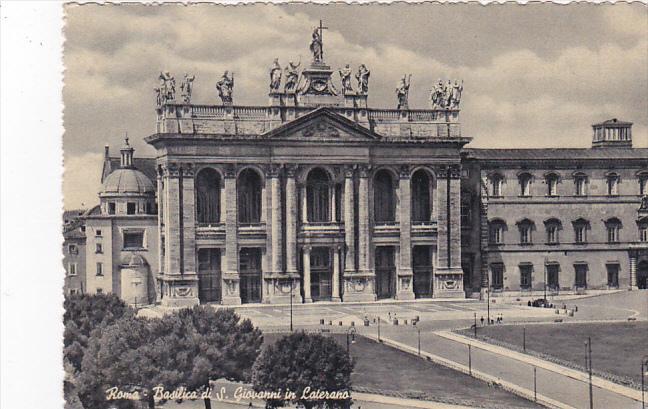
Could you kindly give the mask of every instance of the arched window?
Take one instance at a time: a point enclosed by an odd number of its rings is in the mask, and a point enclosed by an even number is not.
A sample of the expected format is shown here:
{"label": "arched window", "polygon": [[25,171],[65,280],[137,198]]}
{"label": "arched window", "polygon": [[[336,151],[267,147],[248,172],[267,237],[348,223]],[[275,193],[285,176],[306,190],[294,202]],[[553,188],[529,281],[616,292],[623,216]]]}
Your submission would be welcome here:
{"label": "arched window", "polygon": [[559,179],[558,175],[554,173],[550,173],[545,176],[545,179],[547,187],[547,196],[557,196],[558,194],[557,188]]}
{"label": "arched window", "polygon": [[637,221],[639,237],[639,241],[642,242],[648,242],[648,216],[644,216],[644,217],[640,219]]}
{"label": "arched window", "polygon": [[528,219],[523,219],[517,223],[520,236],[520,241],[519,241],[521,245],[529,245],[533,243],[532,237],[532,233],[534,226],[534,222]]}
{"label": "arched window", "polygon": [[562,228],[561,221],[555,218],[552,218],[544,221],[546,233],[546,244],[559,244],[560,240],[559,239],[559,232]]}
{"label": "arched window", "polygon": [[412,174],[411,185],[412,221],[416,223],[431,221],[432,197],[432,193],[431,178],[425,170],[421,169]]}
{"label": "arched window", "polygon": [[615,173],[611,173],[606,176],[607,187],[607,195],[610,196],[614,196],[618,195],[618,190],[619,176]]}
{"label": "arched window", "polygon": [[205,168],[197,174],[195,183],[196,197],[196,217],[198,223],[220,223],[220,176],[216,170],[209,168]]}
{"label": "arched window", "polygon": [[574,181],[575,195],[578,196],[586,196],[587,194],[587,176],[582,173],[578,173],[574,175]]}
{"label": "arched window", "polygon": [[239,223],[246,224],[255,224],[260,223],[261,218],[262,198],[262,187],[260,175],[252,169],[247,168],[239,174],[237,186],[238,202],[238,217]]}
{"label": "arched window", "polygon": [[617,218],[614,217],[609,219],[605,222],[607,233],[607,243],[619,243],[619,237],[621,226],[621,221]]}
{"label": "arched window", "polygon": [[379,170],[374,177],[374,216],[375,222],[395,222],[395,198],[394,183],[392,177],[388,171],[384,170]]}
{"label": "arched window", "polygon": [[506,229],[506,224],[503,220],[497,219],[489,222],[489,244],[504,244],[504,233]]}
{"label": "arched window", "polygon": [[583,244],[587,243],[587,231],[589,227],[589,223],[586,219],[580,218],[572,222],[574,229],[574,242],[577,244]]}
{"label": "arched window", "polygon": [[531,187],[532,175],[528,173],[523,173],[518,176],[518,178],[520,186],[520,195],[523,196],[531,196]]}
{"label": "arched window", "polygon": [[491,186],[491,196],[495,197],[499,197],[502,196],[502,192],[503,178],[500,174],[494,174],[490,176]]}
{"label": "arched window", "polygon": [[307,214],[308,222],[316,223],[327,222],[331,221],[330,187],[331,183],[328,173],[319,167],[310,171],[307,178]]}

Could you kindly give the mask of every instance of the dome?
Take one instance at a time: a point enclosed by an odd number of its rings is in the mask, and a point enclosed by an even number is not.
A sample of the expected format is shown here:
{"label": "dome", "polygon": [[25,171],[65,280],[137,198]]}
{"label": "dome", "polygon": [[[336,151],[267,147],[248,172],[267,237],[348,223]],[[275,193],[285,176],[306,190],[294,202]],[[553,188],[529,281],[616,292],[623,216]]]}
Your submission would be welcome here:
{"label": "dome", "polygon": [[155,194],[155,188],[152,182],[145,174],[138,170],[133,168],[120,168],[112,172],[105,180],[102,186],[101,194]]}
{"label": "dome", "polygon": [[121,265],[125,267],[131,268],[135,268],[144,267],[148,265],[147,261],[141,256],[137,254],[132,253],[126,255],[122,257],[121,261]]}

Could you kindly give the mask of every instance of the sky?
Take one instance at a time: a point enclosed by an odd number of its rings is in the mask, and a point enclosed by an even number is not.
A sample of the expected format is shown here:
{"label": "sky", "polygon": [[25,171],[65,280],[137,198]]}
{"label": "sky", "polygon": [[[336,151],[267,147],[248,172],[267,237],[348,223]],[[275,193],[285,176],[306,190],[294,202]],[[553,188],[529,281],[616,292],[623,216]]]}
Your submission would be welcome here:
{"label": "sky", "polygon": [[235,72],[234,104],[239,105],[267,105],[268,69],[276,56],[284,67],[289,60],[310,62],[308,46],[313,27],[323,20],[325,61],[335,70],[349,63],[353,69],[363,62],[371,72],[368,101],[371,107],[396,108],[395,84],[406,73],[411,74],[410,108],[428,108],[429,89],[440,79],[464,79],[460,118],[463,135],[474,138],[468,147],[501,148],[589,147],[591,143],[591,124],[612,118],[632,121],[634,146],[648,148],[648,7],[637,3],[612,5],[574,4],[483,5],[475,4],[398,4],[384,5],[209,5],[66,5],[64,60],[64,205],[66,209],[87,208],[97,204],[104,145],[116,156],[127,132],[137,156],[154,156],[154,150],[142,140],[155,131],[155,89],[160,71],[171,71],[179,84],[185,72],[196,76],[192,103],[220,104],[214,85],[226,69]]}

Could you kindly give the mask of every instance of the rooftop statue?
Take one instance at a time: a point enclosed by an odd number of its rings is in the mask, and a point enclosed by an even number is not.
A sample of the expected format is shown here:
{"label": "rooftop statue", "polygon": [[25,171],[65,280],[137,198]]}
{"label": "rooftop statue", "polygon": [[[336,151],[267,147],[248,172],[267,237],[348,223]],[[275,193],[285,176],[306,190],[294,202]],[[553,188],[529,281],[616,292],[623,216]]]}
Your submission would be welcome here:
{"label": "rooftop statue", "polygon": [[408,99],[409,89],[411,81],[411,74],[405,74],[401,79],[396,89],[396,91],[398,102],[397,109],[408,109]]}
{"label": "rooftop statue", "polygon": [[185,72],[184,78],[181,84],[181,96],[184,103],[188,104],[191,102],[191,98],[193,90],[193,82],[195,79],[195,75],[190,76]]}
{"label": "rooftop statue", "polygon": [[431,92],[430,98],[432,107],[433,109],[442,108],[444,104],[443,100],[445,93],[445,88],[441,79],[439,79],[437,84],[436,84]]}
{"label": "rooftop statue", "polygon": [[368,91],[368,84],[370,72],[364,64],[362,64],[358,67],[358,71],[355,76],[357,80],[358,86],[357,88],[359,93],[363,95],[367,95]]}
{"label": "rooftop statue", "polygon": [[315,27],[312,35],[312,39],[310,45],[310,50],[313,55],[313,62],[318,63],[323,62],[323,45],[321,31],[319,27]]}
{"label": "rooftop statue", "polygon": [[463,90],[463,79],[459,85],[457,80],[455,80],[452,91],[452,100],[450,106],[452,108],[453,108],[457,109],[460,103]]}
{"label": "rooftop statue", "polygon": [[295,92],[299,81],[299,68],[301,64],[301,55],[298,62],[298,63],[294,65],[293,61],[289,61],[289,63],[285,68],[285,75],[286,79],[284,87],[284,92]]}
{"label": "rooftop statue", "polygon": [[163,105],[168,101],[175,99],[175,81],[174,77],[170,75],[168,71],[164,72],[161,72],[158,78],[160,83],[159,87],[154,89],[157,95],[157,106],[159,107]]}
{"label": "rooftop statue", "polygon": [[341,79],[342,87],[342,94],[345,95],[353,93],[352,83],[351,82],[352,72],[350,68],[349,64],[346,64],[345,68],[338,70]]}
{"label": "rooftop statue", "polygon": [[270,69],[270,92],[278,92],[281,84],[282,73],[282,69],[278,61],[278,58],[275,58],[273,63]]}
{"label": "rooftop statue", "polygon": [[431,104],[433,109],[448,109],[450,108],[455,109],[459,106],[463,89],[463,79],[460,84],[456,79],[453,85],[449,79],[446,85],[445,83],[440,79],[431,92],[430,97]]}
{"label": "rooftop statue", "polygon": [[220,81],[217,82],[216,87],[218,91],[219,96],[221,99],[223,104],[231,104],[234,85],[234,73],[232,72],[230,77],[229,71],[226,70],[223,74]]}

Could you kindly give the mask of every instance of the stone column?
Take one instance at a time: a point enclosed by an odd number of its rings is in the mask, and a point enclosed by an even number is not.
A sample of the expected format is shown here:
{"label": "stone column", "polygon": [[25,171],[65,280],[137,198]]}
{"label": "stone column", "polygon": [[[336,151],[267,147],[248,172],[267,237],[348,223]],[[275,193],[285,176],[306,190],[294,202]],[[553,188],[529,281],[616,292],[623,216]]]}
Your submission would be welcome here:
{"label": "stone column", "polygon": [[461,267],[461,235],[460,212],[460,165],[441,166],[438,170],[437,197],[438,201],[437,224],[438,228],[437,243],[437,268],[434,275],[434,298],[447,298],[451,297],[464,298],[463,285],[463,273]]}
{"label": "stone column", "polygon": [[294,165],[286,166],[286,271],[291,274],[297,272],[297,194],[295,176],[296,168]]}
{"label": "stone column", "polygon": [[[187,189],[193,189],[193,170],[191,166],[177,163],[166,163],[162,168],[165,189],[163,200],[165,207],[163,215],[165,240],[164,245],[164,271],[160,277],[163,289],[161,302],[163,306],[180,307],[195,305],[199,303],[198,295],[197,278],[193,260],[186,261],[186,257],[194,255],[195,249],[194,243],[195,235],[193,213],[194,215],[193,191],[189,193]],[[183,231],[187,223],[189,232]],[[184,247],[189,238],[189,248]],[[188,200],[185,204],[185,196]],[[186,169],[191,169],[187,173]],[[185,267],[189,267],[188,271]]]}
{"label": "stone column", "polygon": [[312,302],[311,291],[310,261],[310,257],[312,248],[309,246],[303,246],[303,274],[304,296],[304,303],[308,303]]}
{"label": "stone column", "polygon": [[412,255],[411,232],[411,188],[410,167],[405,165],[400,168],[399,180],[400,216],[399,214],[400,238],[399,265],[397,276],[397,290],[396,298],[402,300],[404,299],[409,300],[414,299],[413,284]]}
{"label": "stone column", "polygon": [[337,222],[336,215],[336,189],[336,184],[333,180],[330,190],[331,206],[330,205],[331,212],[331,216],[330,218],[331,222]]}
{"label": "stone column", "polygon": [[338,302],[341,300],[340,295],[340,256],[341,246],[335,246],[333,249],[333,256],[332,289],[332,301]]}
{"label": "stone column", "polygon": [[354,168],[348,165],[345,169],[344,214],[345,236],[346,251],[345,260],[345,275],[353,273],[356,271],[355,260],[355,225],[354,182],[353,178]]}
{"label": "stone column", "polygon": [[[369,266],[370,246],[370,228],[371,224],[369,218],[369,195],[368,180],[369,166],[365,165],[359,165],[358,208],[358,221],[359,227],[358,250],[358,271],[354,273],[352,269],[345,268],[345,284],[344,301],[375,301],[376,299],[374,280],[376,276]],[[352,191],[352,180],[347,180],[344,185],[350,186],[350,194]],[[347,209],[345,209],[345,215],[351,217],[352,213],[347,213]],[[348,201],[350,197],[346,197],[345,201]],[[345,238],[349,241],[349,235]],[[352,194],[346,195],[344,196],[352,196]]]}
{"label": "stone column", "polygon": [[636,289],[638,289],[637,282],[637,252],[632,250],[631,249],[629,254],[630,258],[629,260],[630,266],[630,280],[629,287],[631,290]]}
{"label": "stone column", "polygon": [[225,246],[226,270],[222,273],[223,278],[222,303],[226,305],[235,305],[241,303],[239,285],[240,279],[238,261],[238,213],[236,180],[237,170],[235,165],[227,165],[224,170],[225,178],[224,184],[225,186],[226,205],[225,212]]}
{"label": "stone column", "polygon": [[307,224],[308,222],[308,218],[307,197],[307,190],[306,183],[304,180],[304,183],[300,186],[300,190],[301,194],[300,193],[301,203],[301,219],[303,224]]}
{"label": "stone column", "polygon": [[280,169],[276,166],[271,166],[268,172],[267,176],[270,180],[271,190],[271,219],[272,227],[272,271],[275,275],[283,272],[283,262],[282,258],[283,252],[282,211],[281,194],[281,190],[279,174]]}

